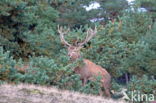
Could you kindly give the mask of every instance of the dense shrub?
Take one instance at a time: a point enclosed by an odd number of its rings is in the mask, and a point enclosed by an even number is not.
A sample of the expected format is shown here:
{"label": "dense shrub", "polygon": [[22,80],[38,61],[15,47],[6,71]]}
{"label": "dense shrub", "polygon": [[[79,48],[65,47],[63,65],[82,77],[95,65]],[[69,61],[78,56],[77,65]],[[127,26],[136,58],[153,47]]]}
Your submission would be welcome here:
{"label": "dense shrub", "polygon": [[[35,0],[0,0],[0,46],[3,46],[0,49],[0,83],[5,81],[15,83],[23,82],[26,83],[30,83],[46,85],[53,85],[63,89],[67,89],[79,91],[86,93],[98,94],[100,89],[99,83],[99,79],[96,81],[89,81],[83,88],[79,75],[75,74],[71,68],[78,66],[83,65],[82,60],[78,60],[74,62],[70,61],[69,57],[67,55],[67,51],[65,46],[61,42],[59,36],[57,32],[57,21],[60,15],[54,8],[60,9],[56,7],[53,8],[54,4],[59,5],[59,2],[52,2],[52,4],[48,3],[51,1]],[[156,28],[155,17],[153,13],[149,12],[140,12],[137,8],[133,9],[134,10],[129,9],[123,12],[123,15],[115,18],[112,20],[107,20],[103,26],[99,23],[91,23],[96,25],[98,31],[96,35],[89,43],[85,44],[82,50],[82,57],[90,60],[106,69],[110,73],[112,77],[112,88],[115,90],[121,89],[123,84],[127,84],[123,86],[128,86],[128,91],[135,89],[144,92],[145,87],[141,86],[142,87],[137,86],[143,84],[148,84],[146,92],[151,93],[151,90],[155,90],[156,68]],[[87,29],[90,28],[85,24],[76,28],[69,28],[72,30],[64,37],[69,43],[73,44],[81,42],[85,39]],[[24,72],[20,72],[16,66],[22,66],[27,64],[29,67]],[[72,27],[76,24],[72,20],[68,27]],[[64,25],[69,22],[62,21]],[[121,79],[125,80],[124,83],[121,83]],[[62,14],[69,16],[65,13],[68,9]],[[154,78],[151,81],[151,75]],[[75,15],[77,20],[79,18]],[[9,49],[10,53],[6,51]],[[66,9],[66,6],[62,7]],[[65,18],[61,20],[67,20]],[[16,57],[16,60],[12,59]],[[137,77],[142,77],[141,79]],[[59,11],[63,12],[62,10]]]}
{"label": "dense shrub", "polygon": [[[133,95],[139,94],[137,95],[141,97],[138,97],[134,98],[138,101],[134,101],[134,103],[138,103],[140,99],[141,101],[146,101],[148,102],[149,96],[151,99],[156,97],[156,90],[155,92],[156,84],[156,80],[153,78],[152,77],[150,78],[145,75],[141,77],[134,76],[131,80],[128,86],[127,85],[128,89],[127,93],[129,97],[131,100],[133,99],[132,94],[133,91]],[[147,96],[145,97],[144,95],[144,98],[140,96],[144,94]],[[142,98],[145,100],[141,100]]]}
{"label": "dense shrub", "polygon": [[13,76],[15,71],[17,71],[12,67],[14,67],[16,63],[15,59],[14,61],[12,57],[10,57],[10,53],[9,52],[5,52],[5,54],[2,47],[0,47],[0,80],[3,81],[9,81],[9,79],[13,79],[11,77],[12,74]]}
{"label": "dense shrub", "polygon": [[[71,68],[73,68],[80,64],[81,59],[73,63],[64,64],[57,64],[54,60],[47,57],[42,57],[44,56],[38,57],[30,58],[30,62],[26,65],[29,65],[29,67],[24,70],[26,71],[22,72],[18,71],[17,66],[21,67],[25,65],[24,62],[20,61],[17,62],[10,57],[9,52],[4,53],[2,47],[0,50],[1,55],[0,53],[0,65],[0,81],[2,82],[6,81],[12,83],[21,83],[19,82],[27,83],[45,85],[51,86],[52,85],[62,89],[65,89],[74,90],[86,93],[99,94],[99,90],[101,89],[98,81],[91,81],[84,87],[82,87],[82,83],[79,75],[75,74]],[[63,57],[66,58],[68,57]]]}
{"label": "dense shrub", "polygon": [[[54,38],[56,23],[55,25],[55,20],[56,20],[58,16],[58,12],[53,8],[46,1],[38,0],[26,0],[28,1],[22,0],[1,0],[0,3],[0,45],[3,46],[4,50],[7,51],[7,50],[11,52],[11,54],[14,58],[18,58],[23,57],[21,58],[26,59],[34,53],[36,53],[36,55],[40,55],[43,54],[48,55],[47,50],[52,49],[53,45],[52,45],[55,40],[54,41],[55,37]],[[46,50],[43,48],[47,48]]]}

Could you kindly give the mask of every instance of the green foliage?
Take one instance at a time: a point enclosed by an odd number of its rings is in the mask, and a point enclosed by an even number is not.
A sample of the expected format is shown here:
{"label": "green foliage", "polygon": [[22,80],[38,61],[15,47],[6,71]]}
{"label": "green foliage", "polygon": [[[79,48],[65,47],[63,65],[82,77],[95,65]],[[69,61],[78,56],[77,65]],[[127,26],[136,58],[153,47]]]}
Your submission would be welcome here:
{"label": "green foliage", "polygon": [[[131,92],[134,91],[139,91],[141,95],[142,94],[154,94],[152,95],[156,96],[155,92],[156,84],[156,80],[151,78],[149,78],[145,75],[141,77],[134,76],[131,80],[128,86],[128,93],[127,91],[128,95],[132,95],[131,94]],[[130,97],[132,96],[128,96]]]}
{"label": "green foliage", "polygon": [[5,50],[9,50],[14,57],[17,58],[21,57],[24,58],[28,58],[28,56],[33,55],[33,52],[39,55],[44,54],[48,55],[46,50],[44,50],[45,48],[49,49],[52,43],[54,42],[55,36],[54,36],[56,24],[54,23],[58,16],[58,12],[53,8],[45,1],[45,2],[41,0],[26,0],[28,1],[22,0],[1,0],[0,3],[0,44]]}
{"label": "green foliage", "polygon": [[101,81],[100,83],[101,77],[100,76],[98,77],[94,77],[97,79],[94,81],[90,80],[86,85],[79,90],[79,91],[84,93],[91,94],[98,95],[103,92],[103,96],[104,94],[104,90],[102,89],[105,89],[101,87]]}
{"label": "green foliage", "polygon": [[[6,82],[20,83],[18,82],[31,83],[45,85],[53,85],[59,88],[74,90],[86,93],[98,94],[101,88],[99,83],[100,79],[97,78],[97,81],[89,81],[84,87],[80,79],[80,75],[74,73],[72,68],[83,65],[82,59],[85,58],[90,60],[106,69],[111,74],[113,82],[111,87],[115,90],[118,90],[122,87],[120,81],[118,82],[118,77],[123,77],[126,73],[130,75],[130,81],[127,86],[129,91],[135,89],[146,93],[146,92],[150,93],[155,88],[156,66],[156,28],[155,15],[153,11],[142,12],[138,11],[139,4],[136,3],[134,10],[128,9],[127,11],[121,12],[127,6],[125,2],[121,2],[121,0],[113,0],[96,1],[101,3],[101,8],[94,10],[86,11],[84,7],[92,3],[91,0],[78,0],[80,1],[72,0],[67,1],[65,0],[26,0],[0,0],[0,46],[2,46],[0,49],[0,83]],[[96,35],[89,43],[85,44],[81,51],[82,58],[72,62],[67,55],[67,48],[62,45],[58,34],[56,28],[58,24],[69,26],[71,30],[65,37],[68,42],[73,45],[77,43],[82,42],[87,34],[86,31],[91,27],[85,24],[92,24],[96,25],[98,31]],[[97,17],[105,18],[105,25],[90,22],[90,19]],[[24,72],[20,72],[17,67],[19,66],[23,67],[26,63],[29,67]],[[21,58],[18,62],[13,59]],[[112,13],[117,13],[117,15],[113,15]],[[153,0],[145,0],[149,2]],[[107,20],[112,18],[115,20]],[[74,28],[79,26],[79,29]],[[148,84],[147,88],[144,87]],[[151,80],[151,76],[154,78]],[[153,8],[155,7],[153,3]],[[5,51],[10,51],[10,53]],[[139,2],[144,0],[140,0]]]}
{"label": "green foliage", "polygon": [[[54,59],[50,59],[47,57],[38,57],[30,58],[29,67],[25,69],[25,71],[26,72],[22,73],[18,71],[16,66],[15,65],[16,62],[9,56],[9,53],[4,53],[2,47],[0,50],[1,50],[0,54],[1,60],[0,75],[1,73],[0,78],[2,84],[5,80],[6,81],[13,83],[19,83],[21,82],[26,83],[30,83],[44,85],[52,85],[62,89],[74,90],[79,91],[86,93],[98,94],[100,88],[98,80],[100,80],[100,78],[98,79],[97,77],[97,81],[92,81],[84,87],[82,87],[82,83],[79,75],[74,73],[72,68],[76,67],[76,66],[80,65],[81,60],[79,60],[73,63],[69,63],[64,65],[57,64]],[[22,65],[23,63],[24,62],[20,61],[16,64],[20,64]],[[12,63],[12,67],[11,65]],[[6,62],[7,61],[9,62]]]}
{"label": "green foliage", "polygon": [[143,36],[147,34],[145,33],[149,30],[149,26],[153,23],[152,22],[151,16],[146,14],[147,13],[137,12],[128,12],[121,18],[122,22],[122,30],[120,35],[121,35],[123,39],[129,41],[127,42],[132,42],[137,41]]}
{"label": "green foliage", "polygon": [[15,69],[13,69],[14,65],[15,65],[16,61],[12,59],[12,56],[11,58],[9,52],[5,52],[5,54],[2,47],[0,47],[0,80],[7,81],[10,79],[12,73],[13,74],[15,71]]}
{"label": "green foliage", "polygon": [[[80,28],[80,26],[83,26],[87,24],[92,25],[94,24],[89,21],[92,19],[96,19],[94,18],[102,19],[100,18],[105,19],[101,21],[101,23],[105,23],[106,22],[110,19],[113,19],[120,15],[122,15],[122,11],[128,7],[128,4],[126,0],[67,0],[69,1],[63,0],[54,0],[56,1],[51,1],[51,5],[60,12],[60,16],[58,20],[57,21],[58,24],[63,25],[70,26],[68,27]],[[91,7],[89,6],[94,4],[92,3],[99,3],[100,5],[101,6],[97,9],[92,9],[88,11],[86,11],[86,7]]]}
{"label": "green foliage", "polygon": [[[154,25],[152,29],[148,26],[152,24],[150,17],[145,14],[135,12],[135,14],[132,10],[129,14],[122,16],[120,21],[111,22],[106,25],[105,27],[99,26],[97,36],[91,41],[92,43],[91,47],[85,51],[84,57],[94,61],[96,63],[104,67],[110,72],[113,77],[117,77],[121,76],[126,73],[134,74],[137,75],[141,75],[145,74],[150,75],[155,75],[155,54],[155,50],[153,50],[155,43],[155,35],[154,37],[155,32]],[[150,38],[152,39],[147,39]]]}

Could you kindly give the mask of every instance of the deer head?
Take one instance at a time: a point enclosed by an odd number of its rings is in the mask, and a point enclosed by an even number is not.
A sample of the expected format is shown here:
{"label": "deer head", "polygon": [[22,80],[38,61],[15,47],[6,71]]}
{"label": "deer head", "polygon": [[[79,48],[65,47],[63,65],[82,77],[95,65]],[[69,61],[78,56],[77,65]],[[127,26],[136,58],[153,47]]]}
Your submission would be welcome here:
{"label": "deer head", "polygon": [[66,30],[65,31],[63,27],[59,27],[58,25],[58,31],[60,35],[60,39],[63,44],[67,46],[68,53],[68,57],[69,56],[71,60],[76,60],[76,59],[81,57],[80,52],[80,51],[84,44],[86,44],[89,40],[90,42],[91,38],[95,36],[97,32],[96,26],[94,30],[90,28],[86,31],[87,33],[87,35],[84,41],[76,44],[75,42],[75,45],[70,44],[64,39],[64,35],[68,33],[70,30],[69,28]]}

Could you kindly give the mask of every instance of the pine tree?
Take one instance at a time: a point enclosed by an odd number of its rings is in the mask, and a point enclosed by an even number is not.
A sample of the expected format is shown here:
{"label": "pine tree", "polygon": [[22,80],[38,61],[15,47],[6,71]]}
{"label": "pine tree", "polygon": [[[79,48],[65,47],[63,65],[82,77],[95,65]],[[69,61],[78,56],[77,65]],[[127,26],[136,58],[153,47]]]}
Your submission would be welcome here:
{"label": "pine tree", "polygon": [[56,25],[55,22],[58,16],[58,12],[53,8],[45,1],[39,0],[26,0],[28,1],[22,0],[1,0],[0,3],[0,40],[0,45],[3,46],[4,50],[9,50],[14,57],[17,58],[21,57],[24,58],[28,58],[29,55],[33,55],[33,52],[39,55],[41,54],[45,54],[47,52],[42,49],[48,47],[50,47],[49,46],[54,40],[51,42],[52,39],[55,39],[54,32],[55,34],[55,29]]}
{"label": "pine tree", "polygon": [[[106,23],[108,20],[117,18],[118,16],[122,14],[122,11],[126,9],[128,6],[128,4],[126,0],[67,0],[69,1],[64,0],[60,1],[52,1],[51,3],[52,7],[55,7],[60,13],[60,18],[58,19],[58,23],[62,25],[65,25],[71,27],[76,27],[80,28],[80,27],[85,25],[86,24],[90,25],[93,24],[89,21],[92,19],[103,19],[103,21],[100,21]],[[98,3],[100,4],[100,8],[94,9],[92,9],[88,11],[86,11],[86,7],[89,7],[91,4],[95,4],[93,3]]]}

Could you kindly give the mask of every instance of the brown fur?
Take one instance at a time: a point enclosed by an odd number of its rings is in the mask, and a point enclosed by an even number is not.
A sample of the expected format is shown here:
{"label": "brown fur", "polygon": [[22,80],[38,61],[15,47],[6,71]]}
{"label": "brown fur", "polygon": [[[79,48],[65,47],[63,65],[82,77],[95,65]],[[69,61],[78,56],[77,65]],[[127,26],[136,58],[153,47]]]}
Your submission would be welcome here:
{"label": "brown fur", "polygon": [[[87,59],[83,59],[84,64],[85,63],[83,67],[79,68],[81,67],[78,67],[74,69],[75,73],[80,74],[81,78],[83,82],[83,85],[85,85],[88,80],[96,80],[97,75],[98,76],[101,76],[101,86],[104,87],[105,91],[105,94],[109,97],[111,97],[110,93],[111,81],[111,77],[109,73],[103,68],[101,66],[97,65],[89,60]],[[102,95],[102,93],[99,94]]]}
{"label": "brown fur", "polygon": [[[107,70],[101,67],[102,66],[97,65],[91,61],[87,59],[83,59],[84,65],[83,67],[77,67],[74,69],[75,73],[80,74],[81,78],[82,82],[83,80],[83,85],[85,85],[88,80],[96,80],[97,75],[98,76],[101,76],[101,86],[104,87],[106,96],[111,97],[110,91],[111,85],[111,78],[110,74],[106,71]],[[73,61],[81,57],[80,54],[80,50],[81,48],[75,46],[72,46],[68,47],[68,55],[71,59]],[[101,91],[100,90],[100,95],[104,94]]]}

